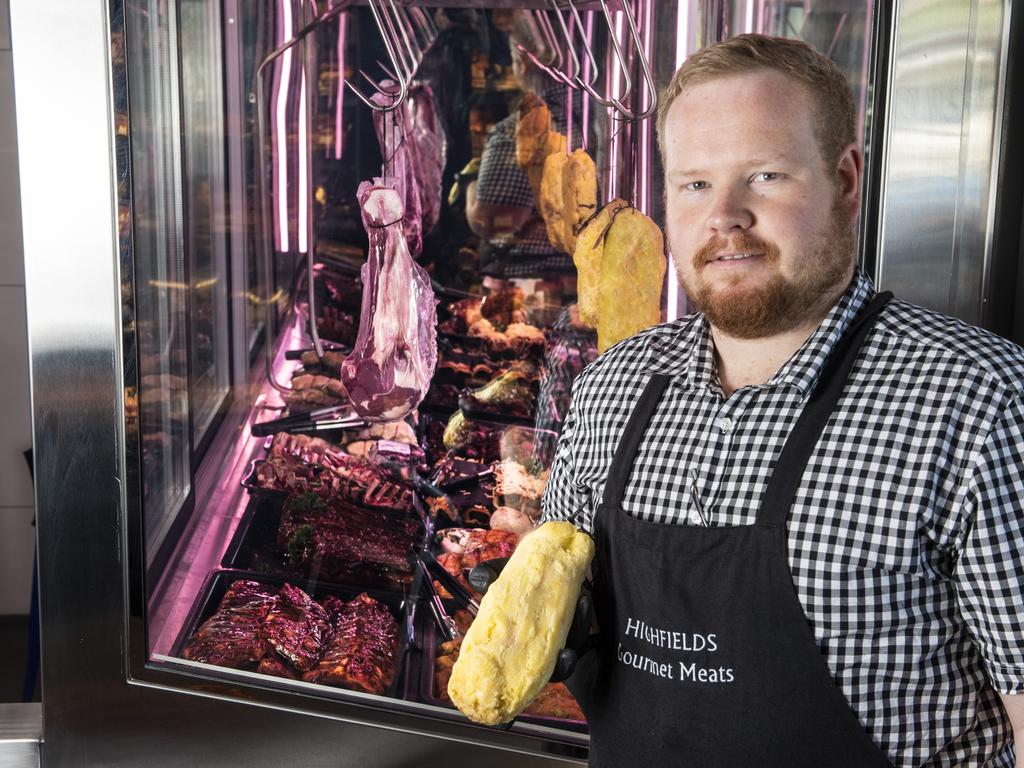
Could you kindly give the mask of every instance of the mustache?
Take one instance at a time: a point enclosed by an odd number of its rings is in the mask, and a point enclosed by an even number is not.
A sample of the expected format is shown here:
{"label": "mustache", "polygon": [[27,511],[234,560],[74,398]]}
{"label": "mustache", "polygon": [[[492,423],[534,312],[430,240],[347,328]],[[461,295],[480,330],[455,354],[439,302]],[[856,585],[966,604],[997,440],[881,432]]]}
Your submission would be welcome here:
{"label": "mustache", "polygon": [[778,247],[770,242],[748,233],[740,233],[727,238],[714,235],[694,253],[693,260],[695,265],[700,266],[715,260],[720,252],[727,250],[739,253],[761,253],[770,259],[776,259],[779,253]]}

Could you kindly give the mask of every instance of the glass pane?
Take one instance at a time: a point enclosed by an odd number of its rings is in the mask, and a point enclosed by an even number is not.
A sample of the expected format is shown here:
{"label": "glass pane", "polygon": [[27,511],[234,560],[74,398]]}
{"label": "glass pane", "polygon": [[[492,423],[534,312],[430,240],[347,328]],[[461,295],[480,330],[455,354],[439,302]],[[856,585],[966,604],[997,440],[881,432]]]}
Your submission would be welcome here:
{"label": "glass pane", "polygon": [[133,204],[139,370],[140,429],[142,442],[143,507],[148,559],[151,563],[191,489],[188,366],[188,277],[183,257],[182,214],[179,191],[180,145],[175,4],[153,4],[145,11],[134,4],[127,5],[126,17],[133,186]]}
{"label": "glass pane", "polygon": [[183,126],[187,140],[185,155],[185,192],[187,203],[187,239],[190,262],[192,398],[193,409],[193,443],[199,446],[224,403],[230,388],[230,361],[228,312],[227,225],[220,12],[216,5],[196,0],[187,0],[181,3],[181,38]]}

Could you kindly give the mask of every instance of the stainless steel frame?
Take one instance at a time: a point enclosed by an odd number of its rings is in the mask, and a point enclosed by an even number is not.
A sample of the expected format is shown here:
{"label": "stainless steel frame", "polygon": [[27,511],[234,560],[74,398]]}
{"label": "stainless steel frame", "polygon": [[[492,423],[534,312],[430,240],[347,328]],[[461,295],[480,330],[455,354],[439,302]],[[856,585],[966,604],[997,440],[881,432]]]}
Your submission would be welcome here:
{"label": "stainless steel frame", "polygon": [[1006,63],[1010,48],[1010,3],[1001,0],[905,0],[895,6],[891,65],[888,73],[877,282],[905,299],[979,325],[989,319],[986,306],[992,289],[993,239],[1004,118]]}

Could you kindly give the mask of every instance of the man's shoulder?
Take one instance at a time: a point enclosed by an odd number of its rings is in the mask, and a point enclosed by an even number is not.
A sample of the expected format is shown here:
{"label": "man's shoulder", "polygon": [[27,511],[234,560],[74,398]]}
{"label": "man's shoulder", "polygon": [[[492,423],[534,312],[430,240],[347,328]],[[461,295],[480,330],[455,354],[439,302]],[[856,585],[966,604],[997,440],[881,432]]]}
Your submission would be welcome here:
{"label": "man's shoulder", "polygon": [[892,301],[879,322],[879,329],[898,337],[913,348],[916,354],[972,373],[987,380],[991,385],[1003,388],[1017,395],[1024,394],[1024,349],[1010,341],[982,328],[929,309],[896,299]]}
{"label": "man's shoulder", "polygon": [[644,383],[652,371],[652,366],[662,360],[667,351],[686,354],[688,350],[680,348],[692,334],[694,325],[701,315],[691,314],[676,320],[649,327],[615,344],[603,353],[580,374],[579,390],[631,382]]}

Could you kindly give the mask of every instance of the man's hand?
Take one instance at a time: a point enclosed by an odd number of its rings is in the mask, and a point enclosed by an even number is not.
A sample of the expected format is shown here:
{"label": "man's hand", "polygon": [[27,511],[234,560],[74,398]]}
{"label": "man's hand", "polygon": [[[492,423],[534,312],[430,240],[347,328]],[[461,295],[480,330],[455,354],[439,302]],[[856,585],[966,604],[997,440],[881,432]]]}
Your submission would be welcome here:
{"label": "man's hand", "polygon": [[1015,768],[1024,768],[1024,694],[1017,695],[1007,694],[999,694],[1003,705],[1011,723],[1013,733],[1016,757]]}
{"label": "man's hand", "polygon": [[[550,678],[551,682],[560,682],[571,676],[577,662],[590,648],[590,631],[593,613],[592,598],[585,585],[577,601],[564,648],[559,652],[554,669]],[[471,570],[467,578],[474,589],[483,594],[497,578],[508,561],[508,557],[482,562]]]}

